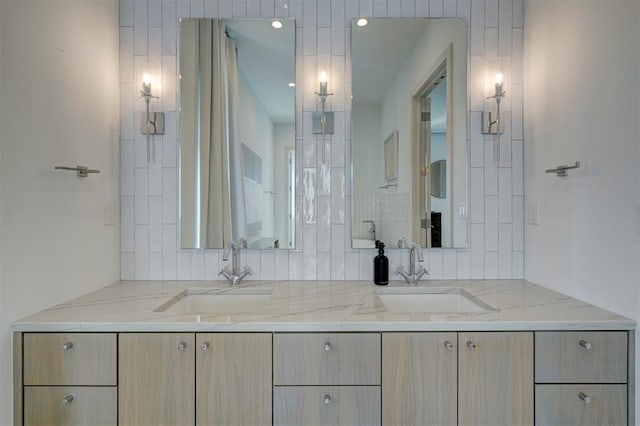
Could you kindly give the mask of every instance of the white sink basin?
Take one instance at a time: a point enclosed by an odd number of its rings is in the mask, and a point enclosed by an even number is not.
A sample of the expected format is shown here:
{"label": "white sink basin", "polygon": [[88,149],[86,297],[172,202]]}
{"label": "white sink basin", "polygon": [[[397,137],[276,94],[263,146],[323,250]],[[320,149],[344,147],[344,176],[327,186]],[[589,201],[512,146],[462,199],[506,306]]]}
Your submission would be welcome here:
{"label": "white sink basin", "polygon": [[154,309],[154,312],[163,312],[175,314],[223,314],[254,313],[258,312],[265,307],[270,300],[273,292],[273,288],[235,288],[213,289],[194,288],[183,291],[165,303]]}
{"label": "white sink basin", "polygon": [[485,303],[485,302],[462,289],[453,287],[390,287],[378,289],[379,296],[388,311],[400,313],[465,313],[495,311],[496,309]]}

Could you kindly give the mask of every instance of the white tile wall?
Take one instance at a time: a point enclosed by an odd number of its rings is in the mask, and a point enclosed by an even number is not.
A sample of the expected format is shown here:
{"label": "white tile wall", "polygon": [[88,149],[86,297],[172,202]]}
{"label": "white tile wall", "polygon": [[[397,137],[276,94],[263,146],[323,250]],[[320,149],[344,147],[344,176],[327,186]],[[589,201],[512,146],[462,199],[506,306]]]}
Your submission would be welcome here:
{"label": "white tile wall", "polygon": [[[252,279],[371,279],[374,250],[351,250],[351,197],[349,183],[350,145],[350,21],[357,16],[396,17],[465,17],[469,23],[469,109],[470,249],[432,249],[424,254],[433,279],[522,278],[524,267],[522,77],[523,0],[120,0],[121,170],[121,279],[206,280],[218,279],[217,272],[223,265],[221,250],[179,250],[177,241],[178,153],[178,116],[176,102],[177,43],[180,17],[291,17],[296,19],[297,119],[297,203],[299,216],[295,251],[245,251],[244,260],[255,270]],[[139,82],[146,67],[157,74],[162,86],[161,100],[155,105],[166,113],[166,134],[155,139],[156,162],[147,166],[145,140],[137,130],[138,116],[144,105],[138,100]],[[506,98],[503,105],[508,128],[500,140],[499,165],[496,160],[494,139],[480,133],[480,115],[497,69],[505,75]],[[330,99],[330,107],[335,113],[335,133],[326,146],[326,165],[322,160],[323,144],[310,132],[311,113],[316,107],[316,75],[321,67],[330,70],[331,90],[337,94]],[[407,250],[389,250],[390,264],[394,267],[408,263]]]}

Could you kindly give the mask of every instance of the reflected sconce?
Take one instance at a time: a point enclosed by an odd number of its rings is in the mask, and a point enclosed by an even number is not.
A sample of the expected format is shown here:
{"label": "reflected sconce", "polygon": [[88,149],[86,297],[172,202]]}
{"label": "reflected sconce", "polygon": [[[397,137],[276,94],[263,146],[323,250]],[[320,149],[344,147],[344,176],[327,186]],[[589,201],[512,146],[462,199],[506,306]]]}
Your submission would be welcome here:
{"label": "reflected sconce", "polygon": [[500,134],[504,133],[504,124],[501,119],[500,112],[500,105],[502,98],[507,94],[503,89],[503,75],[499,72],[496,76],[495,85],[495,94],[486,98],[488,99],[495,99],[496,103],[496,116],[494,117],[491,111],[484,111],[482,114],[482,134]]}
{"label": "reflected sconce", "polygon": [[146,112],[141,112],[141,133],[147,136],[147,162],[149,163],[151,159],[150,135],[159,135],[164,134],[164,112],[150,112],[150,108],[149,106],[151,98],[158,99],[160,98],[152,94],[150,77],[148,73],[144,73],[143,78],[141,96],[145,100],[146,108]]}
{"label": "reflected sconce", "polygon": [[319,91],[314,93],[319,97],[321,104],[321,111],[317,111],[313,112],[313,117],[312,134],[334,134],[334,113],[326,111],[326,99],[333,94],[328,92],[327,74],[325,71],[321,71],[319,77]]}

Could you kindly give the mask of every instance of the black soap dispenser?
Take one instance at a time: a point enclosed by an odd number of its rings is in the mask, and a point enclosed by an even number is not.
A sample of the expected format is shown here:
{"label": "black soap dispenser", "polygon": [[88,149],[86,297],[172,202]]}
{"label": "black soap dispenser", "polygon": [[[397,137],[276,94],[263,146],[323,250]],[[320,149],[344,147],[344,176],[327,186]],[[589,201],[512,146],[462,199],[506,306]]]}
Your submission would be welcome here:
{"label": "black soap dispenser", "polygon": [[384,254],[384,243],[380,241],[376,241],[376,246],[378,249],[378,255],[374,259],[374,283],[377,285],[388,285],[388,258]]}

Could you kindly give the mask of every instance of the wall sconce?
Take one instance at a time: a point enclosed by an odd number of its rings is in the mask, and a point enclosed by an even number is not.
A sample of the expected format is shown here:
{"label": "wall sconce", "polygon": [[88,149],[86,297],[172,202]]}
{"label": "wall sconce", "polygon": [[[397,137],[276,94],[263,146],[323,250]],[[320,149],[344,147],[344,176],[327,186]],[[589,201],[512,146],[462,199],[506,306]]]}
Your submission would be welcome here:
{"label": "wall sconce", "polygon": [[321,111],[313,112],[313,117],[312,134],[334,134],[334,112],[326,112],[326,101],[329,96],[334,94],[327,91],[328,84],[327,81],[327,74],[325,71],[321,71],[319,77],[319,91],[314,93],[320,98],[321,106]]}
{"label": "wall sconce", "polygon": [[486,98],[488,99],[495,99],[497,107],[496,110],[496,116],[494,120],[491,111],[484,111],[482,114],[482,134],[500,134],[504,133],[504,124],[501,120],[500,113],[500,104],[502,99],[506,93],[503,89],[503,75],[499,72],[496,76],[495,85],[495,94]]}
{"label": "wall sconce", "polygon": [[141,111],[141,133],[147,136],[147,162],[149,163],[151,159],[150,135],[155,135],[164,134],[164,112],[150,112],[149,103],[152,98],[159,99],[159,96],[152,96],[150,76],[146,72],[143,77],[141,96],[145,100],[146,108],[146,113]]}

